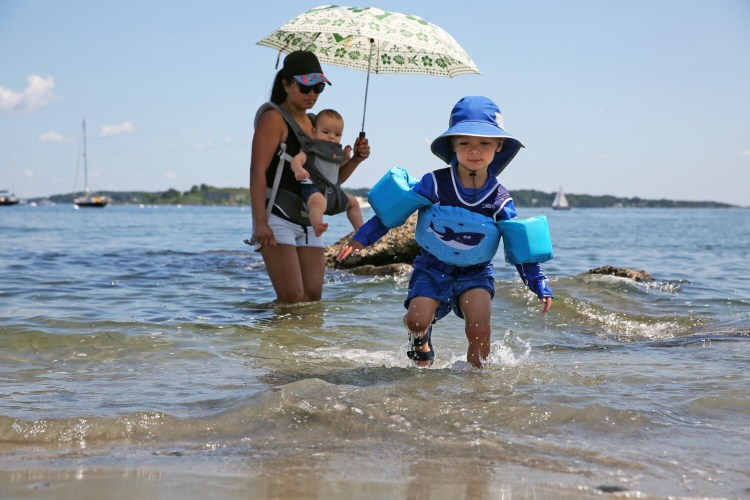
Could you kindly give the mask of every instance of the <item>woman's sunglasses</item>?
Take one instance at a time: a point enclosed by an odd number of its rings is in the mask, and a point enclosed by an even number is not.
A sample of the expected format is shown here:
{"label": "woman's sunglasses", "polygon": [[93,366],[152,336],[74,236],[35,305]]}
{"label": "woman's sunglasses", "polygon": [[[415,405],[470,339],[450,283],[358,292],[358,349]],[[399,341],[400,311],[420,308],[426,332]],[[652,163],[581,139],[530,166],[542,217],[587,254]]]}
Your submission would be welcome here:
{"label": "woman's sunglasses", "polygon": [[294,80],[298,87],[301,94],[308,94],[313,90],[317,95],[323,92],[325,88],[325,83],[321,82],[310,86],[300,84],[297,80]]}

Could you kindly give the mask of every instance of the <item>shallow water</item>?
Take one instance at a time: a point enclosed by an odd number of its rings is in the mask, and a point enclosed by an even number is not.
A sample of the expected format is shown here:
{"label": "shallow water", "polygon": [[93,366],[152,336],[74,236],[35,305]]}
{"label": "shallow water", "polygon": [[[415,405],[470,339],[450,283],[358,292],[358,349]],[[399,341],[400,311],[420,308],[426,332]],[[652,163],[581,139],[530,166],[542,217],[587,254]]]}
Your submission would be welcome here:
{"label": "shallow water", "polygon": [[[644,497],[742,497],[750,494],[750,374],[750,288],[744,276],[750,243],[750,210],[591,210],[521,212],[522,217],[546,213],[553,235],[556,258],[544,266],[557,296],[552,310],[545,318],[510,266],[496,259],[496,296],[493,302],[493,349],[487,368],[477,372],[466,363],[463,325],[456,317],[445,318],[433,331],[437,359],[432,369],[416,369],[405,356],[408,341],[401,321],[408,277],[367,277],[329,270],[322,303],[277,308],[261,259],[241,242],[251,229],[249,209],[206,207],[108,207],[103,210],[16,206],[0,210],[0,236],[5,244],[0,269],[0,494],[57,497],[75,492],[94,497],[113,488],[127,495],[248,497],[367,497],[506,498],[599,496],[605,491]],[[650,283],[586,274],[587,269],[607,265],[645,269],[656,278]],[[336,216],[326,237],[331,244],[348,232],[346,216]]]}

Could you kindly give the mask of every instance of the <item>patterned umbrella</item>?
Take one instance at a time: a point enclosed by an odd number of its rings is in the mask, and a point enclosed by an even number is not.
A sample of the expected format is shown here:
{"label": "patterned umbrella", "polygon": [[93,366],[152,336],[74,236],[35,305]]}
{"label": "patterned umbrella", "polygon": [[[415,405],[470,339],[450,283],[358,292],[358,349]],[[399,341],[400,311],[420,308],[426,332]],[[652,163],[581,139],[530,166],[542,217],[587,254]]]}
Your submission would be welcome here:
{"label": "patterned umbrella", "polygon": [[362,131],[364,127],[370,73],[417,73],[450,77],[470,73],[479,73],[477,66],[455,39],[441,28],[417,16],[385,11],[372,7],[321,6],[312,9],[294,18],[257,43],[279,50],[279,55],[297,50],[313,51],[322,63],[338,65],[367,71]]}

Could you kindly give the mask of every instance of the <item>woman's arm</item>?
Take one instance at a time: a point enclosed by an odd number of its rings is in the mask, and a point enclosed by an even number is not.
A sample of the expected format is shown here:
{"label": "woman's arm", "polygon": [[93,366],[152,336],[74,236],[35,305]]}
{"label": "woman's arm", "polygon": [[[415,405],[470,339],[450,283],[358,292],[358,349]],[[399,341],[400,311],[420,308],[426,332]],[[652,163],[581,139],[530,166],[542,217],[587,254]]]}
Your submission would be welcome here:
{"label": "woman's arm", "polygon": [[369,140],[365,137],[358,137],[355,141],[353,152],[354,150],[353,156],[342,164],[339,169],[338,183],[343,184],[351,175],[361,162],[367,159],[370,153]]}

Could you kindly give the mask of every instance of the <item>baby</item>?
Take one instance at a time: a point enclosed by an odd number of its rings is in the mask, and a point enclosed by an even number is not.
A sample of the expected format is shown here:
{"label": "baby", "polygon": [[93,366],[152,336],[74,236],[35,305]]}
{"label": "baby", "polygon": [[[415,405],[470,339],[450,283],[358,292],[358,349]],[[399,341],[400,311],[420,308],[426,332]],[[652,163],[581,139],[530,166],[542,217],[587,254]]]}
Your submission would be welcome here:
{"label": "baby", "polygon": [[[325,109],[318,113],[315,122],[315,141],[310,145],[303,145],[303,150],[295,156],[291,162],[291,167],[296,179],[302,182],[301,191],[302,199],[309,213],[310,222],[316,236],[320,236],[329,226],[323,220],[323,214],[333,215],[346,210],[348,219],[356,231],[363,223],[362,213],[357,199],[352,195],[343,192],[340,187],[338,169],[351,155],[351,146],[341,147],[344,124],[343,117],[333,109]],[[319,185],[321,177],[327,180],[332,186],[331,192],[324,193]]]}

